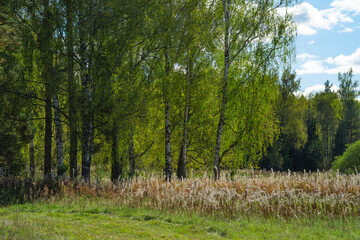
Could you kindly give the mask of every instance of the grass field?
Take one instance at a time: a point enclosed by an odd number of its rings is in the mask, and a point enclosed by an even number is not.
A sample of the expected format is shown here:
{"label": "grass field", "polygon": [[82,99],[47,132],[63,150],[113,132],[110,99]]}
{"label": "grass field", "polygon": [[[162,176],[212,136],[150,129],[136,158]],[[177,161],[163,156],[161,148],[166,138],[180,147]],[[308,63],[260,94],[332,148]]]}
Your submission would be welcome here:
{"label": "grass field", "polygon": [[333,173],[302,173],[243,172],[235,176],[225,175],[217,182],[206,176],[189,178],[183,181],[177,180],[167,183],[161,178],[153,176],[140,177],[131,181],[121,182],[115,185],[107,181],[88,184],[69,182],[58,182],[51,188],[34,186],[29,189],[28,185],[4,180],[0,186],[1,200],[11,199],[15,185],[17,197],[0,209],[0,239],[207,239],[360,239],[360,174],[344,175]]}
{"label": "grass field", "polygon": [[39,202],[31,204],[15,205],[0,209],[0,239],[359,239],[360,233],[360,218],[355,218],[346,220],[322,218],[281,220],[277,219],[266,219],[262,217],[241,217],[233,220],[217,219],[213,217],[204,217],[194,214],[165,211],[158,211],[140,208],[131,208],[119,206],[113,206],[105,200],[95,200],[83,199],[76,204],[69,205],[62,202]]}

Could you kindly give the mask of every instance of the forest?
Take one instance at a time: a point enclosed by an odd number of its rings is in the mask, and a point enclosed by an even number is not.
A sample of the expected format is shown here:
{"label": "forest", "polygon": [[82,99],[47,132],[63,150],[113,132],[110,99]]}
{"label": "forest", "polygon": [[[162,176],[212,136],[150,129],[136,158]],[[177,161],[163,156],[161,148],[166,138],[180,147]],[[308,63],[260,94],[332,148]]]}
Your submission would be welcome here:
{"label": "forest", "polygon": [[191,239],[356,239],[360,233],[360,173],[360,117],[359,86],[351,68],[338,74],[337,84],[324,79],[324,90],[305,95],[301,92],[301,80],[295,72],[297,27],[293,14],[287,10],[298,2],[292,0],[46,0],[1,0],[0,9],[0,239]]}
{"label": "forest", "polygon": [[295,58],[294,40],[296,36],[296,28],[291,14],[284,10],[294,2],[287,0],[256,0],[249,4],[244,1],[142,1],[106,0],[92,1],[78,0],[18,1],[2,1],[0,21],[1,40],[0,79],[1,103],[0,150],[0,167],[2,176],[48,176],[64,178],[80,178],[90,181],[90,176],[103,177],[108,176],[114,181],[131,177],[143,171],[159,171],[169,182],[175,173],[178,178],[185,178],[190,170],[211,171],[219,179],[221,169],[233,171],[246,168],[300,171],[330,170],[335,157],[343,154],[347,145],[359,140],[360,121],[357,82],[353,77],[352,70],[338,75],[339,91],[333,91],[331,82],[325,81],[325,91],[305,97],[299,93],[300,82],[292,68]]}

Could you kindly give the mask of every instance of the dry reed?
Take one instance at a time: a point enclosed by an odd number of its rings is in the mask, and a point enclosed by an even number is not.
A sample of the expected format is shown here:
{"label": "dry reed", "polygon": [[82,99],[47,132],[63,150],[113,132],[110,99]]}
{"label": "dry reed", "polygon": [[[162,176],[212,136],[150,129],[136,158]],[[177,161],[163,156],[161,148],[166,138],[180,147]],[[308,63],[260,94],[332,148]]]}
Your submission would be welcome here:
{"label": "dry reed", "polygon": [[205,175],[201,177],[193,177],[183,180],[174,180],[169,183],[158,177],[152,176],[139,178],[114,184],[109,181],[104,183],[90,184],[63,182],[58,193],[60,197],[71,200],[83,197],[107,199],[118,205],[123,205],[131,207],[142,207],[160,210],[166,210],[195,212],[202,215],[209,215],[230,218],[236,218],[240,216],[246,216],[261,215],[267,217],[292,218],[308,217],[341,217],[345,218],[360,216],[360,174],[346,175],[335,173],[295,173],[251,172],[251,174],[243,174],[230,177],[230,174],[223,174],[220,180],[215,181]]}

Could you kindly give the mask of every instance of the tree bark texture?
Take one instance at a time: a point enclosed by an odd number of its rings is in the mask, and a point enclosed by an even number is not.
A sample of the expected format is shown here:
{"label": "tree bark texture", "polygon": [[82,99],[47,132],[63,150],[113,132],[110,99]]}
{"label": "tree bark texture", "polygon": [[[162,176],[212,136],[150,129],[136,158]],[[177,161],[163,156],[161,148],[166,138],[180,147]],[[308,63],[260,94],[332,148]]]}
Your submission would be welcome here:
{"label": "tree bark texture", "polygon": [[116,182],[118,181],[122,174],[119,159],[118,137],[118,126],[116,121],[115,120],[113,124],[112,137],[112,151],[111,178],[112,182]]}
{"label": "tree bark texture", "polygon": [[224,72],[222,84],[222,99],[220,109],[220,117],[216,137],[215,153],[214,162],[214,178],[215,180],[219,179],[220,175],[220,163],[221,159],[220,157],[222,136],[224,128],[225,122],[225,113],[227,105],[227,98],[228,78],[228,74],[230,62],[229,59],[230,55],[229,36],[230,31],[229,24],[230,24],[229,20],[229,16],[231,1],[229,0],[223,0],[223,6],[225,27],[224,38],[225,36],[224,48],[225,46],[224,53]]}
{"label": "tree bark texture", "polygon": [[171,163],[171,134],[170,115],[170,106],[169,101],[166,97],[165,102],[165,180],[167,181],[171,181],[172,172]]}
{"label": "tree bark texture", "polygon": [[91,181],[90,180],[90,170],[92,154],[92,120],[90,112],[91,94],[91,88],[90,86],[88,77],[84,77],[87,78],[83,84],[84,91],[86,99],[85,100],[86,102],[84,110],[83,108],[82,121],[82,139],[83,143],[82,150],[82,176],[85,180],[87,182]]}
{"label": "tree bark texture", "polygon": [[186,163],[187,147],[188,127],[189,115],[190,95],[190,66],[189,62],[187,63],[186,72],[185,93],[185,109],[184,113],[183,132],[183,136],[182,143],[180,151],[181,152],[179,158],[177,172],[177,178],[182,179],[186,178]]}
{"label": "tree bark texture", "polygon": [[81,68],[81,78],[83,98],[82,121],[82,177],[86,182],[90,182],[90,172],[92,153],[92,139],[93,141],[92,132],[93,128],[92,123],[93,122],[91,104],[92,100],[92,87],[91,89],[92,81],[92,74],[91,76],[92,67],[91,54],[89,54],[88,48],[91,48],[92,44],[92,39],[90,39],[89,47],[85,38],[85,24],[83,16],[79,19],[80,29],[80,46]]}
{"label": "tree bark texture", "polygon": [[186,166],[185,164],[183,155],[185,151],[184,150],[184,146],[182,143],[180,150],[178,163],[177,170],[177,175],[178,179],[182,179],[186,178]]}
{"label": "tree bark texture", "polygon": [[170,45],[170,41],[169,36],[166,40],[165,51],[165,80],[163,84],[163,92],[165,116],[165,180],[167,181],[171,181],[172,174],[171,159],[171,133],[170,114],[170,110],[169,89],[170,82],[169,78],[171,69],[170,64],[170,59],[168,53],[168,48]]}
{"label": "tree bark texture", "polygon": [[34,179],[35,175],[35,156],[34,145],[34,141],[32,140],[29,147],[29,156],[30,160],[29,158],[30,167],[29,165],[30,169],[30,179]]}
{"label": "tree bark texture", "polygon": [[43,24],[41,32],[42,37],[40,39],[40,47],[42,54],[42,59],[43,69],[42,76],[45,86],[45,123],[44,152],[44,178],[51,178],[51,163],[52,141],[52,98],[51,77],[52,63],[51,42],[52,38],[51,15],[50,10],[49,1],[43,1],[44,13],[43,20],[42,24]]}
{"label": "tree bark texture", "polygon": [[61,119],[60,110],[60,106],[58,96],[57,94],[54,94],[53,98],[54,108],[54,121],[56,134],[55,136],[57,151],[57,177],[60,178],[64,178],[66,169],[65,170],[64,160],[63,149],[62,132]]}
{"label": "tree bark texture", "polygon": [[77,174],[77,170],[78,138],[77,121],[76,96],[76,85],[74,75],[74,47],[73,24],[73,7],[72,0],[66,0],[65,5],[66,3],[66,22],[67,56],[67,70],[69,102],[69,124],[70,146],[70,179],[76,178]]}
{"label": "tree bark texture", "polygon": [[135,172],[135,155],[134,150],[133,133],[131,129],[129,140],[128,156],[129,158],[129,177],[132,178],[134,176]]}

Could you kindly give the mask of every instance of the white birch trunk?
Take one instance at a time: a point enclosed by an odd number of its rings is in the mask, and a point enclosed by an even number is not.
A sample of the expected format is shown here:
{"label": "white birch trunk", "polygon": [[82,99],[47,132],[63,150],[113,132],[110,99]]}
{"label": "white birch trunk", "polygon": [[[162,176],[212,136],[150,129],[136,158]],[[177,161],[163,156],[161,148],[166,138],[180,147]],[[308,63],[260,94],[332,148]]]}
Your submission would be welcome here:
{"label": "white birch trunk", "polygon": [[224,72],[222,84],[222,100],[220,108],[220,117],[217,131],[215,148],[214,167],[214,176],[215,180],[219,179],[220,175],[220,164],[221,158],[220,160],[221,143],[223,131],[225,123],[225,113],[227,105],[227,98],[228,78],[228,74],[230,62],[229,60],[230,54],[229,42],[230,28],[229,29],[230,21],[230,16],[229,16],[231,1],[229,0],[223,0],[225,30],[224,35],[225,41],[224,46],[225,44],[224,55],[225,55],[224,62]]}
{"label": "white birch trunk", "polygon": [[62,134],[61,119],[59,101],[58,96],[56,93],[53,97],[54,111],[54,121],[56,134],[55,136],[57,151],[57,174],[58,178],[64,178],[66,169],[65,170],[64,162],[63,147]]}

